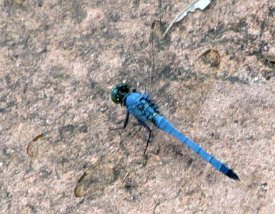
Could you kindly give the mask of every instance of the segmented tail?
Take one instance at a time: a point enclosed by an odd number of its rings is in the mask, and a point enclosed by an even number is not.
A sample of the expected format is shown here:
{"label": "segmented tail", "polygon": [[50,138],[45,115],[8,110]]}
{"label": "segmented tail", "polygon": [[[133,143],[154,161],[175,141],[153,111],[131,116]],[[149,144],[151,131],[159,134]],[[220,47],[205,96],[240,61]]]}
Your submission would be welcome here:
{"label": "segmented tail", "polygon": [[230,178],[236,180],[240,180],[237,174],[231,169],[225,165],[225,164],[218,160],[213,156],[208,153],[201,147],[200,146],[189,139],[180,132],[171,124],[169,122],[167,119],[160,115],[158,115],[154,117],[154,125],[160,129],[170,134],[178,139],[183,143],[185,144],[191,149],[197,153],[205,160],[218,170]]}

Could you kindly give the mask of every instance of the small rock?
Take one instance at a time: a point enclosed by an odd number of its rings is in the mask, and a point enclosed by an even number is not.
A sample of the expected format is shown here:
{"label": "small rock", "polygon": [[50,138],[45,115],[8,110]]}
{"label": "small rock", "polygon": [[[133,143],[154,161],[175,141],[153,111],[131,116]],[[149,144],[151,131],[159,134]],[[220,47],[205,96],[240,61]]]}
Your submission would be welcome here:
{"label": "small rock", "polygon": [[271,48],[268,52],[263,53],[263,56],[265,60],[275,63],[275,48]]}

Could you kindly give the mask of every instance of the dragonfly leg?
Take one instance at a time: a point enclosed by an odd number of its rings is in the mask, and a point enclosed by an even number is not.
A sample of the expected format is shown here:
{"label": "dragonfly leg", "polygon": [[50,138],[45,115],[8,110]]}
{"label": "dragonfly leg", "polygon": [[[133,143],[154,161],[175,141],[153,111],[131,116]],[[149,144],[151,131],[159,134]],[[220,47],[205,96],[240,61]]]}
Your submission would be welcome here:
{"label": "dragonfly leg", "polygon": [[145,146],[144,154],[146,154],[146,151],[150,142],[151,142],[152,135],[152,131],[148,125],[144,122],[140,120],[137,121],[148,131],[148,135],[146,143],[146,148]]}
{"label": "dragonfly leg", "polygon": [[124,127],[118,127],[111,129],[114,130],[125,129],[128,123],[129,117],[129,111],[127,111],[123,126]]}
{"label": "dragonfly leg", "polygon": [[129,117],[129,112],[127,109],[126,117],[124,121],[123,129],[124,128],[125,129],[128,123]]}

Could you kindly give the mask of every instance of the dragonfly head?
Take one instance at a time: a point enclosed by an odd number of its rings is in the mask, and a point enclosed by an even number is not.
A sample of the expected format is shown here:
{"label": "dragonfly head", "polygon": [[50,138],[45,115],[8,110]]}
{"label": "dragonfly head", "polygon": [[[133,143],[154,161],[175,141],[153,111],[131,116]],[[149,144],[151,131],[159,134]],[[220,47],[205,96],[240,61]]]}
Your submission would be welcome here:
{"label": "dragonfly head", "polygon": [[131,87],[126,83],[122,83],[117,85],[112,89],[111,95],[112,101],[117,104],[125,105],[125,99],[130,92],[131,91]]}

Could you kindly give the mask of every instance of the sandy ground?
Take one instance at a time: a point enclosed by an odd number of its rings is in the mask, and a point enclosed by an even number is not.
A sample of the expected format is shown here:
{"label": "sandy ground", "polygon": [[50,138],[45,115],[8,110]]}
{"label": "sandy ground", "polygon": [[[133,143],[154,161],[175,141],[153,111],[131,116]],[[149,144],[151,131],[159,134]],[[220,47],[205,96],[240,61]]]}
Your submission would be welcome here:
{"label": "sandy ground", "polygon": [[[275,2],[271,0],[256,1],[242,0],[227,0],[213,1],[206,10],[190,14],[181,22],[174,26],[163,41],[161,35],[174,17],[192,1],[114,0],[25,0],[0,0],[0,7],[0,207],[0,213],[255,213],[270,214],[275,208],[275,60]],[[125,109],[112,103],[110,93],[113,86],[125,80],[142,91],[146,90],[159,105],[162,113],[181,131],[235,170],[241,179],[238,183],[220,173],[175,139],[154,128],[154,137],[145,157],[143,153],[145,145],[146,131],[140,128],[132,117],[126,130],[114,130],[123,124]]]}

